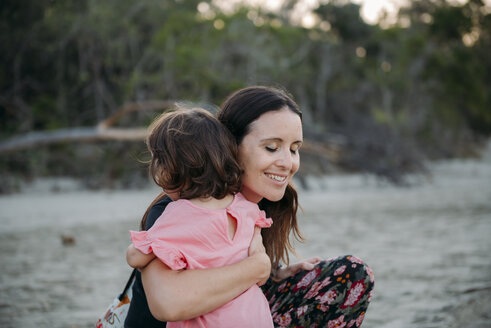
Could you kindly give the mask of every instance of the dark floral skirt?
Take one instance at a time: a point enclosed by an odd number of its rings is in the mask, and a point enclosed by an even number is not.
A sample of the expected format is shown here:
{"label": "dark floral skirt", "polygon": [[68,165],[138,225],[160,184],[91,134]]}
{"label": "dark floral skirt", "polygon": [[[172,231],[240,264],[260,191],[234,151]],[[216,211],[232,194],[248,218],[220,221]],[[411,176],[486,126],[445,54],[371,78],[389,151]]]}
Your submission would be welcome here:
{"label": "dark floral skirt", "polygon": [[357,257],[349,255],[321,262],[311,271],[301,271],[289,278],[279,282],[275,282],[270,279],[262,288],[270,304],[273,320],[276,327],[316,327],[341,328],[360,327],[364,318],[368,305],[371,299],[374,285],[374,278],[372,270]]}

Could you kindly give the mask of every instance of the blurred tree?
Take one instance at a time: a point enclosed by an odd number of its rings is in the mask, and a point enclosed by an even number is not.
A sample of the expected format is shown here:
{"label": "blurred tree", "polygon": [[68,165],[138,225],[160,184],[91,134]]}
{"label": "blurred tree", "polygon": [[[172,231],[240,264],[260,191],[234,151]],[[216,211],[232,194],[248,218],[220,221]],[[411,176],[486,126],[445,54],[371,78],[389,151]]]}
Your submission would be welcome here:
{"label": "blurred tree", "polygon": [[[224,13],[211,2],[192,0],[110,0],[54,1],[42,0],[34,2],[5,0],[0,4],[0,41],[4,45],[0,57],[0,139],[32,130],[49,130],[63,127],[92,126],[114,113],[124,104],[155,99],[168,100],[186,100],[218,104],[233,90],[251,84],[281,85],[293,94],[304,111],[305,135],[310,138],[346,149],[343,168],[372,171],[397,181],[399,173],[421,169],[423,159],[461,154],[476,141],[491,133],[491,63],[488,59],[491,48],[491,16],[481,0],[471,0],[463,5],[452,5],[443,0],[414,0],[400,10],[397,23],[392,26],[369,25],[360,18],[360,6],[343,0],[323,2],[312,12],[316,18],[313,28],[301,27],[292,20],[298,1],[289,0],[275,13],[260,7],[239,6],[232,13]],[[152,118],[150,114],[136,113],[120,124],[143,126]],[[3,158],[0,167],[7,170],[34,171],[30,164],[18,165]],[[66,173],[84,171],[62,160]],[[54,152],[67,151],[67,147],[49,148]],[[70,156],[77,157],[77,151],[70,148]]]}

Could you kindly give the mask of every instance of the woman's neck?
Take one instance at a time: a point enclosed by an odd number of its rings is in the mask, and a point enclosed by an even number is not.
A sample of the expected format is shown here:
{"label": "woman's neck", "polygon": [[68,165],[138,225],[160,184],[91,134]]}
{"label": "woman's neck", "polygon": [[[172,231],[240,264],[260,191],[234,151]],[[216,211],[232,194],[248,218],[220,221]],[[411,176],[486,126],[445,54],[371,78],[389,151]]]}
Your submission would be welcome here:
{"label": "woman's neck", "polygon": [[243,196],[249,201],[255,203],[259,203],[263,198],[263,197],[252,191],[251,192],[248,188],[242,187],[244,188],[240,191]]}
{"label": "woman's neck", "polygon": [[234,196],[229,194],[225,197],[221,199],[217,199],[212,197],[204,198],[199,198],[189,199],[192,203],[205,208],[212,209],[222,209],[226,208],[233,202],[234,198]]}

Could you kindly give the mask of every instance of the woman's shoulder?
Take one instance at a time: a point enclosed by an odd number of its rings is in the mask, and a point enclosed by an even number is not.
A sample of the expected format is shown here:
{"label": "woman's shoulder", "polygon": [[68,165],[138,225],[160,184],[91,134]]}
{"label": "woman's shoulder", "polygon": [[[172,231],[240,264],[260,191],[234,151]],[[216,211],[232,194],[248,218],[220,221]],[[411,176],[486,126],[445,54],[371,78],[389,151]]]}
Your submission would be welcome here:
{"label": "woman's shoulder", "polygon": [[145,230],[147,230],[151,228],[154,224],[156,220],[160,217],[166,208],[173,201],[167,196],[166,196],[160,200],[153,205],[150,210],[147,217]]}

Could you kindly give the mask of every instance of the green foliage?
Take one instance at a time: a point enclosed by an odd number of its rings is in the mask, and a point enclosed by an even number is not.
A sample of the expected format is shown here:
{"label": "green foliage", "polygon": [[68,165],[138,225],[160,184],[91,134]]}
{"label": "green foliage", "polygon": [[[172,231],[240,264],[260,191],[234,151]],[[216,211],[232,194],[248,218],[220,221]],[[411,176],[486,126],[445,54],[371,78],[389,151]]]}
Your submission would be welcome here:
{"label": "green foliage", "polygon": [[[0,43],[5,45],[0,53],[0,138],[33,130],[47,130],[65,127],[96,124],[129,102],[156,99],[188,100],[220,104],[229,93],[241,87],[256,83],[283,86],[293,94],[305,113],[306,130],[323,140],[333,133],[345,136],[349,150],[346,166],[364,170],[362,156],[369,162],[373,147],[377,148],[379,168],[404,163],[404,168],[419,167],[407,164],[435,154],[456,155],[461,151],[447,146],[463,142],[462,136],[471,136],[475,139],[491,134],[491,62],[488,57],[491,52],[491,17],[481,0],[473,0],[464,5],[454,6],[444,1],[416,0],[400,11],[400,22],[409,21],[386,28],[366,24],[361,18],[358,5],[339,0],[321,4],[313,13],[318,17],[318,24],[308,29],[292,23],[290,18],[294,2],[285,2],[285,7],[273,13],[257,8],[242,7],[226,15],[211,3],[198,1],[147,0],[21,1],[6,0],[0,7]],[[134,116],[133,125],[148,124],[148,116]],[[108,148],[107,161],[111,162],[122,154]],[[77,167],[61,161],[66,170],[83,174]],[[21,166],[30,172],[42,161],[34,156],[35,165]],[[208,5],[205,13],[197,11],[199,3]],[[119,169],[109,170],[112,176],[121,176]],[[405,149],[406,154],[394,153],[392,149]],[[390,138],[394,144],[384,144],[384,138]],[[47,168],[36,173],[43,174],[53,169]]]}
{"label": "green foliage", "polygon": [[371,27],[363,21],[359,13],[360,9],[359,5],[351,3],[346,3],[343,1],[336,0],[319,6],[315,11],[322,20],[329,22],[332,29],[332,33],[334,33],[342,40],[346,42],[363,39],[370,36],[371,32]]}

